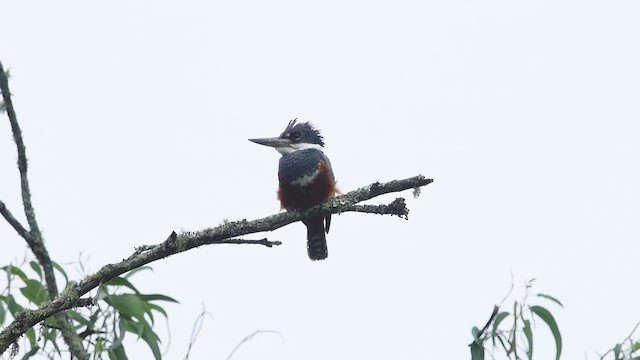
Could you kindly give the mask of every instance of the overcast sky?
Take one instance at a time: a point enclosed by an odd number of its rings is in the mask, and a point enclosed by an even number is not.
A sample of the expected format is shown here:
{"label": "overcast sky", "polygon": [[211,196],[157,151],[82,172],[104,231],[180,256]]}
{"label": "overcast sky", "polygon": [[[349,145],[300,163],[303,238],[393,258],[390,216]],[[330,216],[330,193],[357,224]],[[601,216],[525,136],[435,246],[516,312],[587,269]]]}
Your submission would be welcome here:
{"label": "overcast sky", "polygon": [[[28,150],[34,204],[53,259],[77,270],[78,257],[91,272],[129,256],[136,245],[160,243],[172,230],[195,230],[217,225],[225,219],[255,219],[280,211],[276,197],[278,152],[249,142],[247,138],[277,136],[292,117],[312,122],[323,132],[340,189],[345,192],[370,183],[422,174],[435,179],[416,200],[406,192],[410,220],[358,214],[335,215],[329,236],[329,260],[311,263],[306,254],[304,225],[296,223],[265,236],[284,242],[281,247],[207,246],[154,263],[154,270],[133,278],[142,291],[171,295],[182,303],[168,306],[171,334],[167,359],[181,359],[186,352],[192,325],[204,305],[209,312],[191,359],[224,359],[240,339],[258,329],[278,330],[284,338],[265,333],[242,347],[233,359],[467,359],[472,326],[481,326],[515,281],[512,301],[522,296],[525,279],[538,278],[534,290],[554,295],[566,304],[564,310],[542,301],[557,317],[564,340],[564,359],[593,359],[624,338],[640,318],[637,284],[640,271],[640,105],[640,1],[494,0],[400,1],[219,1],[1,2],[0,59],[11,72],[11,89]],[[5,116],[0,123],[0,197],[21,220],[16,153]],[[26,246],[7,224],[0,224],[0,265],[23,258]],[[552,358],[552,337],[542,322],[536,331],[538,359]],[[129,348],[130,358],[151,358],[151,353],[142,341]],[[396,194],[375,200],[389,203]]]}

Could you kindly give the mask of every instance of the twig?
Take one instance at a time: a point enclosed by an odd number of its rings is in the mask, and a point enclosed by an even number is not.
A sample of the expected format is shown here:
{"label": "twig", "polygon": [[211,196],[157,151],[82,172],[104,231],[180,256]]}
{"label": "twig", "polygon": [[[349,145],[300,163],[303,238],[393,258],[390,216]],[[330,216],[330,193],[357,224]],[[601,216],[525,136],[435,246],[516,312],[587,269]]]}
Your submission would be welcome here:
{"label": "twig", "polygon": [[47,250],[43,243],[40,231],[35,216],[35,212],[31,200],[31,196],[27,174],[27,163],[26,152],[21,130],[17,120],[17,116],[12,101],[8,82],[8,78],[1,63],[0,64],[0,89],[6,110],[10,123],[14,140],[16,144],[18,157],[18,166],[21,182],[21,191],[24,210],[29,226],[28,234],[24,232],[22,237],[26,240],[32,251],[44,269],[48,293],[51,300],[57,295],[57,285],[50,258]]}
{"label": "twig", "polygon": [[16,231],[21,237],[26,239],[29,235],[28,236],[28,232],[20,223],[11,213],[6,207],[6,206],[1,200],[0,202],[0,213],[5,219]]}
{"label": "twig", "polygon": [[10,122],[14,140],[16,144],[18,156],[18,167],[21,179],[22,194],[22,198],[25,212],[31,231],[39,231],[37,223],[35,219],[35,213],[31,201],[31,196],[27,174],[27,160],[25,147],[15,111],[12,101],[8,83],[8,77],[0,62],[0,87],[6,111]]}
{"label": "twig", "polygon": [[270,248],[274,246],[278,246],[282,244],[282,242],[280,241],[269,241],[269,240],[265,238],[257,240],[245,239],[241,239],[231,238],[233,239],[228,239],[222,240],[217,243],[222,244],[254,244],[263,245]]}
{"label": "twig", "polygon": [[498,314],[499,308],[497,305],[494,305],[494,308],[492,313],[489,319],[486,323],[484,327],[482,328],[478,334],[478,338],[480,338],[488,328]]}
{"label": "twig", "polygon": [[250,340],[257,335],[261,333],[273,333],[278,334],[282,341],[283,344],[284,342],[284,338],[280,332],[273,330],[256,330],[255,332],[247,336],[236,345],[229,355],[226,360],[230,360],[239,348],[245,343]]}
{"label": "twig", "polygon": [[[629,334],[620,344],[623,344],[628,341],[631,341],[631,339],[636,330],[640,327],[640,322],[638,323],[637,323]],[[600,360],[604,360],[606,356],[607,355],[615,350],[613,349],[615,348],[611,348],[601,356]]]}
{"label": "twig", "polygon": [[408,215],[409,211],[406,206],[404,198],[397,198],[391,203],[387,205],[384,204],[380,205],[357,205],[345,206],[344,210],[345,212],[350,211],[356,212],[376,214],[385,215],[394,215],[408,220]]}
{"label": "twig", "polygon": [[196,319],[193,326],[188,348],[188,350],[183,360],[188,360],[193,346],[201,330],[204,323],[205,316],[207,315],[211,316],[211,314],[203,307],[202,311]]}
{"label": "twig", "polygon": [[[146,251],[117,263],[105,265],[97,272],[87,277],[76,284],[70,284],[57,298],[35,310],[26,310],[14,319],[0,334],[0,353],[4,352],[10,344],[28,329],[43,320],[62,311],[72,308],[75,300],[99,286],[100,282],[107,282],[111,279],[131,270],[169,256],[204,245],[213,244],[220,244],[227,240],[254,233],[272,231],[297,221],[321,214],[335,214],[351,211],[357,211],[355,204],[387,193],[398,192],[428,185],[434,180],[419,175],[410,178],[382,183],[378,182],[355,190],[341,196],[336,197],[325,203],[302,212],[295,211],[282,213],[251,221],[244,220],[225,223],[219,226],[195,232],[184,232],[178,235],[174,232],[163,242]],[[388,214],[395,214],[400,202],[395,201],[388,205],[391,210]],[[401,206],[406,207],[403,201]],[[266,245],[257,242],[255,244]]]}

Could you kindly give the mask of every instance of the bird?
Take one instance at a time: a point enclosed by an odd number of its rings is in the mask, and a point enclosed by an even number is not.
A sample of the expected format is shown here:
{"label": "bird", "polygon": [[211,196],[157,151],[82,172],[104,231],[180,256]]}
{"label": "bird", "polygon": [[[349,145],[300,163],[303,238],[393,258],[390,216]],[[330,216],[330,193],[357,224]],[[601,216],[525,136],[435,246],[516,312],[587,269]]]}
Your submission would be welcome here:
{"label": "bird", "polygon": [[[277,194],[281,207],[287,211],[300,211],[323,203],[339,193],[330,160],[323,152],[325,141],[319,130],[309,122],[299,122],[293,118],[279,137],[249,139],[249,141],[262,145],[275,148],[282,156],[279,160],[278,175],[279,184]],[[331,220],[331,214],[316,216],[302,220],[307,229],[307,250],[310,260],[325,260],[328,256],[328,251],[326,237],[329,231]]]}

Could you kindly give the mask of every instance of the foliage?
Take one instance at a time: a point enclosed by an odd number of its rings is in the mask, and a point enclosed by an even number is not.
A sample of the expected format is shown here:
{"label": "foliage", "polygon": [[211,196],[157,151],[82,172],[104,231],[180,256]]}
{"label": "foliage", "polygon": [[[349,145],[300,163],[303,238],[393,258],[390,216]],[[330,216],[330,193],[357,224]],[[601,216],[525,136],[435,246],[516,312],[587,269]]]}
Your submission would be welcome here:
{"label": "foliage", "polygon": [[[161,359],[160,339],[153,329],[158,314],[167,317],[167,312],[158,302],[178,302],[167,295],[142,293],[131,283],[131,277],[141,270],[152,269],[148,267],[141,267],[111,280],[99,288],[96,305],[85,308],[78,308],[67,311],[76,332],[80,337],[87,352],[95,359],[128,359],[123,342],[127,334],[135,335],[146,343],[156,359]],[[7,285],[0,294],[0,326],[10,321],[26,308],[42,305],[48,301],[42,269],[38,261],[30,261],[17,265],[8,265],[0,268],[5,273]],[[51,318],[41,323],[38,327],[29,329],[25,334],[22,345],[25,350],[22,359],[26,359],[37,354],[53,359],[60,358],[64,345],[60,330]],[[52,263],[60,278],[64,279],[65,285],[70,282],[65,270],[58,263]]]}
{"label": "foliage", "polygon": [[634,333],[640,326],[639,322],[633,329],[627,338],[621,342],[617,344],[601,356],[600,360],[640,360],[640,340],[633,340]]}
{"label": "foliage", "polygon": [[[529,291],[532,287],[535,279],[526,282],[525,294],[520,301],[514,301],[512,311],[500,311],[500,307],[496,305],[489,320],[481,330],[477,327],[472,328],[473,343],[469,344],[472,360],[484,360],[489,347],[491,354],[496,348],[499,352],[503,351],[508,359],[533,359],[534,349],[534,333],[535,319],[539,319],[547,325],[555,342],[555,359],[559,360],[562,350],[562,338],[555,318],[547,308],[539,305],[530,305],[530,296]],[[535,295],[535,300],[543,300],[562,307],[562,302],[549,295],[539,293]]]}

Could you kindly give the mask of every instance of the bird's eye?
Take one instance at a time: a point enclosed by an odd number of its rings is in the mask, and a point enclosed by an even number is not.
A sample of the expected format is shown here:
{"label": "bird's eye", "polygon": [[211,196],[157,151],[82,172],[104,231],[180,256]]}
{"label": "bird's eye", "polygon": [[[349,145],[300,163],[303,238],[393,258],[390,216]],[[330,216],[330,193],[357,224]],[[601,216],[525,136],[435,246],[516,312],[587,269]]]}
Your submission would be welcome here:
{"label": "bird's eye", "polygon": [[296,131],[297,132],[293,132],[290,134],[290,138],[295,141],[299,140],[301,137],[301,133]]}

